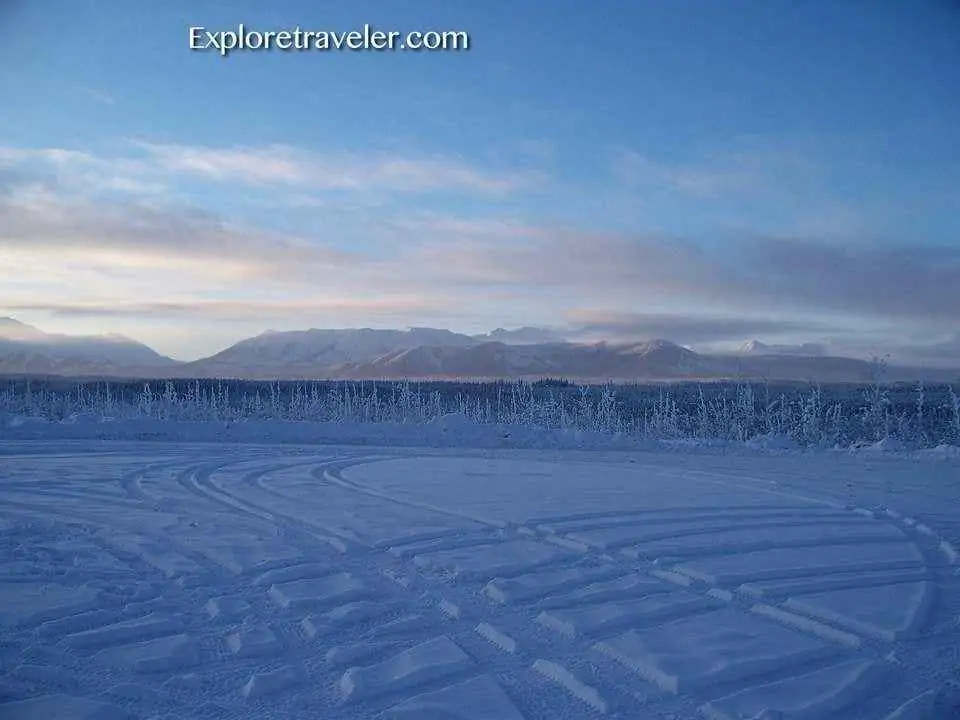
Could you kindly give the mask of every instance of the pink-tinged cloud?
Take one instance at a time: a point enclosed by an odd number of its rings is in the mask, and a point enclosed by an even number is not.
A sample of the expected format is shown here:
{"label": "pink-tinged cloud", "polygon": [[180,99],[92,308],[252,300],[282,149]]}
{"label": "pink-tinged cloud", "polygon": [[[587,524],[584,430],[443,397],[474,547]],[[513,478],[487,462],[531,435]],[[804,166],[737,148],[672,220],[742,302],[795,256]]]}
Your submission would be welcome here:
{"label": "pink-tinged cloud", "polygon": [[324,154],[283,145],[256,147],[217,148],[202,146],[156,144],[142,142],[136,144],[164,171],[189,175],[216,182],[240,185],[277,185],[314,190],[387,190],[397,192],[459,191],[487,194],[498,194],[526,187],[539,180],[535,174],[507,171],[500,173],[483,170],[456,159],[440,157],[415,157],[337,153]]}

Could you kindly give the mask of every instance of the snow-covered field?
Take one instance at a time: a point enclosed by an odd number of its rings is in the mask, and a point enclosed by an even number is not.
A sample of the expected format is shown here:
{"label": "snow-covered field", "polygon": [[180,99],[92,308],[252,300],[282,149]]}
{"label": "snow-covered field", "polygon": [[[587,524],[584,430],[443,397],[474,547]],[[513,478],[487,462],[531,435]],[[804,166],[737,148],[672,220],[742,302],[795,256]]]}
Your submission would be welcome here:
{"label": "snow-covered field", "polygon": [[151,718],[534,719],[557,718],[951,718],[960,712],[960,582],[960,461],[949,457],[807,454],[475,449],[109,441],[85,440],[9,440],[0,444],[0,712],[2,720]]}

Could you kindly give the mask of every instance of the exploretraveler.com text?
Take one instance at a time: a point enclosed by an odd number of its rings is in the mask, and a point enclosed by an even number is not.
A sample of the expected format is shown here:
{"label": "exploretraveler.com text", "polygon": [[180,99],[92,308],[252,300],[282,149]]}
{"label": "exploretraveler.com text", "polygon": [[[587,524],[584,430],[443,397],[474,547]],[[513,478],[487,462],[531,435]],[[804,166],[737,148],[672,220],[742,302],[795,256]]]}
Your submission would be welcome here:
{"label": "exploretraveler.com text", "polygon": [[467,32],[458,30],[389,31],[376,30],[366,23],[361,29],[341,31],[303,29],[299,26],[289,29],[263,31],[249,28],[241,23],[233,30],[211,30],[203,26],[193,26],[189,28],[189,46],[190,50],[215,52],[224,57],[233,52],[270,50],[291,51],[464,51],[470,48],[470,37]]}

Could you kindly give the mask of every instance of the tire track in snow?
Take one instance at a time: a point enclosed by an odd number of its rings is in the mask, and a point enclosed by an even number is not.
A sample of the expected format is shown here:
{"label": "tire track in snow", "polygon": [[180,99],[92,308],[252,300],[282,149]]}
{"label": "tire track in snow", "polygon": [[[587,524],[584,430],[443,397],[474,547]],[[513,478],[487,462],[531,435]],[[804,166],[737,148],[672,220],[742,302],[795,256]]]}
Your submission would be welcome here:
{"label": "tire track in snow", "polygon": [[[833,658],[872,661],[883,643],[848,632],[863,642],[858,649],[810,633],[811,619],[798,632],[795,620],[759,615],[740,593],[674,572],[675,563],[633,557],[576,542],[569,531],[546,531],[515,523],[488,522],[429,504],[412,502],[335,478],[341,468],[363,458],[308,458],[302,463],[331,483],[328,487],[411,511],[427,511],[483,527],[463,532],[433,532],[365,544],[345,541],[346,554],[316,536],[323,526],[271,506],[270,491],[280,500],[288,495],[261,479],[300,463],[243,469],[271,459],[261,455],[197,463],[180,473],[180,485],[205,504],[192,509],[178,504],[175,509],[200,521],[197,538],[216,542],[217,524],[204,529],[204,508],[216,507],[223,527],[232,515],[238,528],[262,533],[250,539],[251,555],[238,558],[235,573],[207,559],[201,587],[183,587],[153,609],[193,616],[186,627],[160,623],[117,627],[98,637],[129,638],[170,631],[170,635],[139,641],[134,649],[110,641],[97,650],[111,668],[115,656],[158,671],[133,676],[133,688],[158,688],[160,700],[139,700],[144,709],[169,701],[174,711],[214,701],[228,714],[256,716],[266,708],[293,718],[321,709],[340,717],[416,717],[418,696],[451,707],[487,696],[502,717],[548,718],[559,709],[585,716],[634,717],[640,697],[652,713],[669,707],[685,712],[707,702],[717,718],[753,701],[765,682],[808,683],[823,669],[846,667]],[[753,638],[750,652],[769,661],[762,666],[729,665],[719,677],[664,665],[669,637],[658,629],[675,625],[706,631],[717,611]],[[757,628],[784,627],[781,644],[802,661],[788,670],[775,662],[781,648],[771,647]],[[138,576],[151,579],[147,587],[173,590],[176,581],[137,559],[135,549],[129,557]],[[655,598],[665,596],[711,601],[677,617],[665,616]],[[192,632],[202,664],[198,681],[190,678],[191,643],[177,640],[181,628]],[[216,479],[218,475],[264,491],[257,501]],[[533,551],[530,542],[542,548],[543,562],[526,563],[516,550]],[[536,619],[546,612],[573,632],[558,633]],[[570,518],[545,517],[538,524],[555,528]],[[168,699],[165,688],[174,688],[180,704]],[[491,599],[490,587],[499,588],[501,603]],[[623,578],[641,579],[632,592]],[[723,641],[718,637],[718,659],[725,658]],[[853,683],[861,666],[850,666]],[[611,652],[598,652],[602,643],[610,644]],[[99,514],[93,522],[110,527]],[[285,555],[288,544],[299,554]],[[556,538],[571,541],[557,548]]]}
{"label": "tire track in snow", "polygon": [[[870,632],[863,636],[856,634],[864,627],[856,622],[847,622],[843,614],[839,616],[840,629],[830,624],[839,617],[831,614],[798,614],[764,603],[758,603],[753,599],[688,576],[681,584],[690,585],[692,590],[697,590],[704,595],[713,599],[729,603],[742,612],[772,620],[786,627],[827,640],[859,655],[869,655],[874,663],[882,663],[889,654],[889,647],[876,646]],[[924,596],[929,596],[933,591],[929,581],[936,581],[936,571],[931,578],[929,571],[931,563],[936,568],[937,560],[931,554],[931,547],[923,547],[917,562],[905,563],[906,567],[916,565],[926,572],[921,577],[905,575],[889,575],[885,578],[876,576],[868,579],[862,586],[855,582],[851,587],[859,592],[865,588],[920,582],[927,586]],[[786,493],[771,490],[773,494],[826,508],[831,514],[850,517],[857,515],[874,520],[880,519],[873,513],[857,513],[854,509],[838,504],[810,498],[796,493]],[[561,535],[533,531],[526,526],[521,528],[528,537],[535,537],[546,542],[555,541],[559,538],[571,540],[574,548],[580,541]],[[912,635],[924,624],[925,614],[929,608],[926,600],[921,599],[915,611],[920,616],[915,627],[908,628],[903,631]],[[583,513],[562,518],[541,518],[540,523],[549,527],[551,521],[575,519],[595,519],[606,514]],[[822,541],[814,540],[792,545],[796,547],[805,547],[814,550],[837,546],[828,538]],[[645,568],[653,575],[667,576],[660,568],[671,567],[673,563],[664,564],[662,559],[654,558]],[[809,524],[774,523],[770,527],[777,529],[794,526],[804,527]],[[846,541],[861,547],[866,540],[861,538],[851,538]],[[433,504],[409,503],[415,506],[437,509]],[[738,554],[738,549],[730,548],[719,553]],[[880,639],[889,640],[899,636],[880,634]],[[889,542],[902,542],[900,538],[891,538]],[[360,491],[370,493],[370,489],[357,487]],[[897,567],[897,562],[889,564],[892,570]],[[586,552],[591,552],[590,546],[582,547]],[[902,541],[910,542],[905,534]],[[882,568],[884,563],[877,563],[878,568]],[[902,526],[897,526],[897,530],[904,530]],[[378,495],[383,494],[376,491],[372,492]],[[840,538],[839,543],[843,544],[844,540]],[[392,498],[400,503],[404,501]],[[636,513],[639,517],[645,513]],[[778,546],[773,544],[771,549]]]}

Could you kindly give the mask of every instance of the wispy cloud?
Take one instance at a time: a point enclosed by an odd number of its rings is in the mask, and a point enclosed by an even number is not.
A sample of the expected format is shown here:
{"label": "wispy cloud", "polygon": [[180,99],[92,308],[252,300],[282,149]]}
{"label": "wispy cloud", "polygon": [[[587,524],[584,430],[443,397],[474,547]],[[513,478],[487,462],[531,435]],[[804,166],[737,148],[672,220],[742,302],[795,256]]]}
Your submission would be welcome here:
{"label": "wispy cloud", "polygon": [[655,161],[632,150],[622,150],[613,157],[612,168],[616,178],[628,187],[643,189],[653,189],[676,191],[698,197],[714,198],[734,190],[742,190],[750,186],[756,179],[748,170],[734,166],[724,168],[672,165]]}
{"label": "wispy cloud", "polygon": [[613,203],[638,217],[670,217],[674,226],[699,225],[709,233],[724,230],[746,233],[758,232],[826,237],[833,236],[841,243],[851,238],[862,238],[884,231],[903,209],[890,202],[878,207],[876,202],[867,202],[855,192],[837,191],[844,181],[834,176],[837,171],[821,150],[788,143],[775,144],[743,140],[725,148],[678,157],[653,156],[630,148],[614,148],[608,156],[608,174],[616,186]]}
{"label": "wispy cloud", "polygon": [[323,205],[325,192],[341,197],[352,194],[365,197],[404,196],[415,194],[477,195],[492,199],[534,187],[545,181],[539,172],[509,168],[485,168],[458,158],[429,155],[323,153],[282,145],[251,147],[216,147],[131,141],[113,153],[94,153],[61,148],[22,148],[0,145],[0,171],[12,172],[65,189],[89,193],[114,192],[133,194],[159,194],[187,181],[231,188],[250,188],[264,192],[283,193],[308,204]]}
{"label": "wispy cloud", "polygon": [[776,310],[781,314],[828,314],[923,322],[960,322],[960,247],[914,244],[879,244],[853,240],[842,245],[830,239],[749,237],[725,239],[723,243],[702,245],[681,237],[655,234],[590,232],[542,228],[512,229],[514,241],[505,241],[498,227],[496,236],[485,242],[478,237],[427,239],[411,252],[425,266],[442,268],[459,280],[555,291],[567,289],[571,297],[606,298],[624,303],[663,304],[663,300],[739,312],[756,306]]}
{"label": "wispy cloud", "polygon": [[350,250],[334,229],[302,236],[227,221],[213,212],[141,201],[105,202],[63,196],[42,187],[18,186],[0,197],[0,244],[9,265],[3,274],[13,277],[30,264],[99,266],[104,272],[163,270],[194,276],[196,282],[221,282],[241,293],[251,280],[263,287],[307,288],[320,281],[341,294],[362,289],[371,294],[420,293],[425,287],[441,289],[451,297],[477,292],[501,293],[562,310],[587,305],[618,309],[642,303],[651,312],[699,305],[732,315],[760,305],[784,316],[820,314],[933,324],[960,322],[960,248],[923,245],[838,244],[811,238],[742,238],[707,247],[681,237],[658,234],[614,233],[538,226],[510,218],[421,216],[383,220],[374,230],[388,249],[372,255]]}
{"label": "wispy cloud", "polygon": [[[456,315],[457,325],[572,324],[586,334],[665,336],[688,344],[813,335],[826,341],[845,334],[865,338],[871,331],[927,344],[931,357],[951,350],[960,320],[960,248],[911,242],[882,243],[800,235],[774,237],[745,234],[706,242],[681,235],[532,222],[494,202],[471,214],[430,212],[427,205],[354,203],[348,212],[332,201],[305,208],[311,221],[291,223],[295,230],[186,204],[164,188],[186,178],[219,185],[246,176],[245,185],[289,188],[290,197],[310,197],[326,189],[376,187],[387,194],[458,185],[464,193],[499,193],[510,181],[444,160],[404,161],[354,158],[329,170],[292,151],[206,150],[181,146],[138,146],[135,153],[117,157],[65,149],[0,148],[0,310],[45,313],[63,318],[155,318],[213,324],[223,321],[246,327],[318,324],[385,322],[400,325]],[[682,180],[699,190],[719,191],[721,178]]]}
{"label": "wispy cloud", "polygon": [[309,190],[387,190],[405,193],[436,191],[461,191],[498,194],[528,186],[539,180],[535,174],[510,171],[498,173],[481,169],[455,159],[439,157],[371,156],[341,153],[323,154],[281,145],[254,147],[217,148],[198,146],[159,144],[141,142],[136,145],[143,150],[162,168],[170,172],[187,174],[222,183],[262,185],[277,184]]}
{"label": "wispy cloud", "polygon": [[744,294],[775,302],[786,299],[796,306],[842,311],[860,312],[882,317],[955,322],[960,326],[960,246],[905,244],[888,245],[851,242],[843,245],[800,238],[754,238],[741,243],[740,252],[747,262],[736,274],[740,276]]}
{"label": "wispy cloud", "polygon": [[654,158],[630,148],[619,147],[611,153],[610,167],[615,177],[626,186],[642,190],[657,190],[677,192],[698,199],[719,199],[747,193],[793,192],[810,188],[822,174],[823,169],[806,155],[787,147],[746,145],[704,154],[694,159],[669,161]]}
{"label": "wispy cloud", "polygon": [[568,296],[617,297],[623,300],[637,300],[698,286],[707,288],[713,285],[715,276],[710,259],[694,244],[681,238],[652,234],[621,234],[545,227],[509,226],[496,228],[495,235],[427,235],[410,252],[411,257],[423,267],[436,268],[457,282],[510,286],[523,289],[531,293],[567,290]]}
{"label": "wispy cloud", "polygon": [[[394,294],[375,297],[303,297],[291,300],[207,300],[199,299],[172,301],[95,303],[91,302],[70,303],[22,302],[4,305],[11,310],[21,312],[41,312],[64,318],[144,318],[186,320],[210,320],[220,322],[248,323],[252,320],[271,322],[284,319],[297,318],[297,322],[309,322],[311,318],[338,315],[346,320],[362,322],[384,318],[395,321],[400,317],[400,313],[421,312],[437,313],[442,305],[437,298],[426,295]],[[447,304],[448,312],[454,312],[456,308]]]}
{"label": "wispy cloud", "polygon": [[574,328],[574,336],[597,339],[619,339],[630,340],[664,338],[686,345],[700,345],[742,341],[755,338],[776,338],[780,336],[795,336],[819,337],[838,330],[836,326],[816,321],[803,321],[789,318],[768,316],[728,316],[708,314],[645,313],[574,308],[564,313]]}
{"label": "wispy cloud", "polygon": [[0,197],[0,245],[9,257],[45,257],[47,263],[68,260],[113,268],[121,267],[167,269],[191,272],[203,277],[252,278],[296,274],[358,259],[348,253],[321,244],[258,229],[230,224],[213,214],[189,208],[174,208],[142,203],[103,204],[75,199],[64,199],[54,194],[37,190],[16,192]]}
{"label": "wispy cloud", "polygon": [[0,145],[0,197],[43,189],[45,193],[76,197],[94,197],[104,195],[154,197],[165,194],[168,180],[140,156],[103,156],[88,152],[62,148],[20,148]]}

